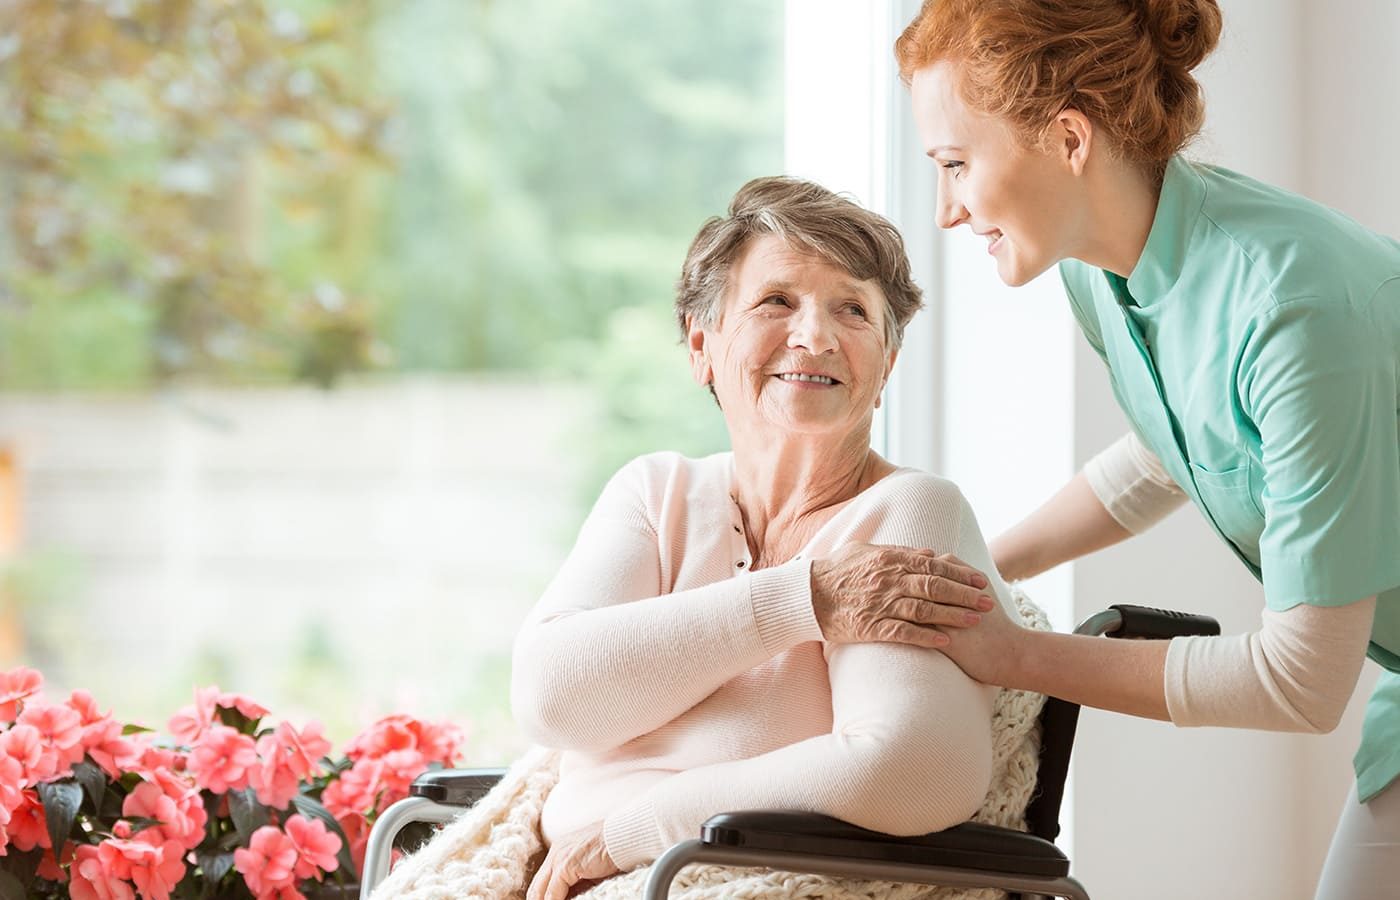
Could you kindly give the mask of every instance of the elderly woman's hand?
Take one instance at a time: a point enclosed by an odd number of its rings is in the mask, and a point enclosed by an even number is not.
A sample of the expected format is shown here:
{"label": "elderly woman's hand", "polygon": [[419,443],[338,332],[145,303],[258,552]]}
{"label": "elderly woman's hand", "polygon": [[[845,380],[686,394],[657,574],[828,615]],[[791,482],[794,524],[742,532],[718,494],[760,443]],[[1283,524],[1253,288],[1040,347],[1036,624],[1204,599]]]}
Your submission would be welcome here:
{"label": "elderly woman's hand", "polygon": [[812,605],[824,638],[831,643],[895,642],[942,649],[950,640],[944,629],[960,629],[979,623],[982,613],[995,607],[995,600],[984,592],[989,582],[983,574],[951,554],[939,555],[930,550],[848,543],[829,558],[812,562]]}
{"label": "elderly woman's hand", "polygon": [[602,821],[563,836],[552,845],[529,887],[525,900],[565,900],[576,885],[595,882],[619,873],[619,869],[607,852],[604,841]]}

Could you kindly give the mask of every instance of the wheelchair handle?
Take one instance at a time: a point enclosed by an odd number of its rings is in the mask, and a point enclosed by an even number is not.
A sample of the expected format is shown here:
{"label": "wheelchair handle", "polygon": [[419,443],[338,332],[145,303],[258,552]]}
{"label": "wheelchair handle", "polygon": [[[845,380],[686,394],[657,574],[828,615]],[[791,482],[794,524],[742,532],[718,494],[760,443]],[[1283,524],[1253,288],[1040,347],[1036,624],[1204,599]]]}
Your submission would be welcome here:
{"label": "wheelchair handle", "polygon": [[1167,639],[1178,636],[1193,635],[1215,636],[1221,633],[1219,622],[1210,616],[1125,604],[1116,604],[1088,618],[1076,630],[1076,634],[1101,635],[1122,639]]}

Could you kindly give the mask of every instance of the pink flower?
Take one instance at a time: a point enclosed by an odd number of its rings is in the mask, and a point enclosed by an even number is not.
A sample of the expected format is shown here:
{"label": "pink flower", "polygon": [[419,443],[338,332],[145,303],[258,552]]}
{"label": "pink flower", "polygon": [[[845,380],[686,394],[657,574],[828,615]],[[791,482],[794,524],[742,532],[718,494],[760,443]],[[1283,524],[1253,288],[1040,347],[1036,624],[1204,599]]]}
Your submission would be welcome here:
{"label": "pink flower", "polygon": [[288,723],[282,722],[274,733],[265,735],[257,740],[258,764],[249,771],[249,782],[256,792],[260,803],[278,809],[285,809],[297,794],[301,781],[318,775],[320,770],[317,758],[330,751],[330,743],[320,736],[321,725],[313,722],[300,734]]}
{"label": "pink flower", "polygon": [[248,719],[257,720],[262,718],[270,712],[267,708],[245,696],[230,692],[219,693],[216,703],[218,707],[235,709]]}
{"label": "pink flower", "polygon": [[285,826],[286,832],[299,854],[294,871],[298,878],[313,878],[320,880],[324,872],[335,871],[339,865],[337,855],[342,845],[341,839],[327,829],[323,822],[317,819],[308,819],[300,815],[293,815],[287,819]]}
{"label": "pink flower", "polygon": [[196,742],[189,756],[189,770],[199,787],[221,794],[233,789],[240,789],[248,785],[248,770],[258,762],[254,740],[225,725],[212,725]]}
{"label": "pink flower", "polygon": [[70,870],[71,881],[69,888],[71,900],[134,900],[135,896],[131,885],[111,868],[119,861],[110,854],[102,854],[99,846],[83,844],[77,847]]}
{"label": "pink flower", "polygon": [[103,841],[98,847],[99,858],[107,872],[134,883],[138,894],[147,900],[169,900],[171,890],[184,877],[186,869],[181,857],[185,851],[178,842],[163,839],[156,829],[149,829],[130,837],[130,825],[119,821],[114,829],[114,837]]}
{"label": "pink flower", "polygon": [[235,709],[248,719],[257,720],[268,714],[268,709],[242,695],[221,691],[215,686],[196,689],[196,701],[194,705],[182,708],[169,721],[168,728],[177,741],[185,745],[194,745],[214,722],[219,708]]}
{"label": "pink flower", "polygon": [[21,852],[26,852],[36,847],[51,848],[52,844],[47,828],[44,810],[36,791],[24,790],[20,804],[13,811],[6,829],[12,845]]}
{"label": "pink flower", "polygon": [[416,750],[429,762],[439,762],[447,766],[455,759],[457,748],[463,739],[460,730],[450,725],[433,725],[403,714],[382,718],[355,738],[347,748],[347,755],[353,760],[369,757],[382,757],[396,750]]}
{"label": "pink flower", "polygon": [[[23,801],[23,790],[26,785],[24,762],[10,754],[5,740],[13,731],[0,736],[0,826],[7,825],[11,818],[12,811],[19,807]],[[0,841],[0,846],[4,845],[4,841]]]}
{"label": "pink flower", "polygon": [[169,721],[168,727],[173,737],[180,743],[187,746],[195,744],[213,722],[217,700],[220,693],[219,689],[213,686],[196,690],[196,701],[194,705],[181,708]]}
{"label": "pink flower", "polygon": [[385,788],[386,764],[380,759],[362,759],[328,785],[322,795],[322,803],[338,818],[344,813],[370,814],[374,810]]}
{"label": "pink flower", "polygon": [[19,764],[22,768],[22,779],[29,779],[31,783],[41,780],[38,774],[45,756],[41,733],[31,725],[17,724],[0,735],[0,755],[6,756]]}
{"label": "pink flower", "polygon": [[122,816],[157,819],[161,824],[153,827],[164,840],[176,842],[187,850],[194,849],[204,837],[204,828],[207,823],[207,813],[196,788],[167,770],[160,769],[152,774],[152,779],[136,785],[123,801]]}
{"label": "pink flower", "polygon": [[273,735],[265,735],[258,739],[256,746],[258,758],[256,763],[248,772],[249,785],[253,788],[260,803],[275,809],[286,809],[298,794],[300,782],[296,773],[286,764],[280,741]]}
{"label": "pink flower", "polygon": [[79,714],[81,725],[85,726],[100,721],[108,716],[98,711],[96,702],[89,692],[80,689],[73,691],[66,703],[72,709]]}
{"label": "pink flower", "polygon": [[81,760],[83,756],[81,716],[67,705],[28,705],[19,716],[16,727],[27,725],[37,730],[42,753],[40,761],[29,770],[30,780],[40,780],[70,772],[73,764]]}
{"label": "pink flower", "polygon": [[288,723],[284,722],[279,724],[275,732],[287,756],[288,764],[300,779],[308,779],[320,773],[319,760],[331,751],[331,743],[324,738],[322,724],[313,720],[299,733]]}
{"label": "pink flower", "polygon": [[76,846],[71,842],[65,842],[59,856],[62,865],[55,863],[53,855],[49,853],[42,854],[36,872],[37,877],[62,884],[68,881],[68,874],[65,868],[71,864],[75,855]]}
{"label": "pink flower", "polygon": [[345,835],[349,845],[349,850],[355,869],[355,875],[363,873],[365,855],[370,831],[370,826],[365,815],[357,812],[350,812],[343,815],[336,815],[337,821]]}
{"label": "pink flower", "polygon": [[44,682],[39,672],[27,668],[21,667],[0,674],[0,721],[13,722],[17,716],[22,701],[38,692]]}
{"label": "pink flower", "polygon": [[155,771],[163,769],[175,773],[185,772],[188,761],[187,754],[151,744],[149,735],[143,735],[133,742],[139,755],[137,759],[129,764],[129,770],[134,771],[149,779]]}
{"label": "pink flower", "polygon": [[119,779],[122,773],[129,770],[140,762],[142,753],[138,745],[122,736],[123,725],[113,719],[106,719],[83,727],[82,746],[86,754],[113,780]]}
{"label": "pink flower", "polygon": [[107,714],[100,713],[93,698],[85,691],[79,690],[72,693],[66,704],[79,715],[82,730],[81,745],[86,754],[115,781],[125,771],[140,762],[141,749],[136,742],[127,739],[122,735],[123,726]]}
{"label": "pink flower", "polygon": [[269,825],[261,827],[254,832],[247,848],[239,848],[234,851],[234,865],[243,876],[248,887],[257,897],[262,898],[286,888],[295,888],[295,869],[298,859],[298,851],[291,838],[275,827]]}

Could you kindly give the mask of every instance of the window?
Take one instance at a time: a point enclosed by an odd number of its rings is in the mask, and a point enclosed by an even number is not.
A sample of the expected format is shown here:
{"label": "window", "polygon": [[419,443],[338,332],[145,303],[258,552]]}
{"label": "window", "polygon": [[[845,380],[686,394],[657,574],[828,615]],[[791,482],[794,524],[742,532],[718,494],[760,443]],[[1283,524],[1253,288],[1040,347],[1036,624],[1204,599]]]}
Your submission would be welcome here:
{"label": "window", "polygon": [[[506,759],[521,746],[506,710],[510,642],[518,623],[553,573],[605,478],[630,455],[666,447],[700,454],[725,447],[725,431],[707,394],[691,382],[670,310],[672,285],[691,235],[747,178],[783,169],[784,6],[777,0],[722,4],[661,0],[392,3],[240,0],[236,3],[27,5],[0,43],[0,86],[6,97],[43,96],[0,123],[5,170],[24,173],[0,196],[6,264],[0,277],[0,445],[14,472],[0,498],[17,520],[17,539],[0,543],[5,567],[0,656],[42,669],[53,693],[85,686],[120,717],[160,728],[200,683],[251,694],[280,717],[322,719],[337,742],[376,715],[400,711],[464,722],[473,759]],[[106,54],[58,52],[57,35]]]}

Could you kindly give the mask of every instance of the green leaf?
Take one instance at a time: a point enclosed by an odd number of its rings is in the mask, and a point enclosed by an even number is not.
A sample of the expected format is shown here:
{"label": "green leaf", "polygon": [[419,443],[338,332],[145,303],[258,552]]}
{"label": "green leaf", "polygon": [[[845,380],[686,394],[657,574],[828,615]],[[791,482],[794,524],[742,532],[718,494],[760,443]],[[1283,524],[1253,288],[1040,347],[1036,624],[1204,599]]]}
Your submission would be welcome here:
{"label": "green leaf", "polygon": [[251,787],[227,792],[230,814],[236,829],[245,847],[254,831],[270,822],[269,809],[257,801],[254,792]]}
{"label": "green leaf", "polygon": [[74,781],[66,780],[38,784],[38,793],[44,809],[55,862],[59,863],[59,855],[76,819],[83,797],[83,789]]}
{"label": "green leaf", "polygon": [[127,724],[122,727],[121,736],[127,736],[140,733],[151,733],[155,729],[135,724]]}
{"label": "green leaf", "polygon": [[209,853],[196,851],[196,861],[202,872],[202,879],[206,886],[216,885],[234,865],[234,857],[232,852]]}
{"label": "green leaf", "polygon": [[236,730],[242,734],[255,735],[260,719],[254,719],[246,716],[234,707],[217,706],[215,717],[223,724]]}
{"label": "green leaf", "polygon": [[107,775],[99,766],[86,759],[74,765],[74,776],[91,802],[91,806],[94,813],[100,815],[101,811],[102,800],[106,790],[107,782]]}
{"label": "green leaf", "polygon": [[4,871],[0,871],[0,900],[27,900],[25,887],[16,877]]}
{"label": "green leaf", "polygon": [[33,882],[37,868],[42,858],[43,849],[38,847],[26,852],[20,853],[10,846],[8,854],[0,858],[0,869],[14,877],[23,885],[28,886]]}
{"label": "green leaf", "polygon": [[336,834],[341,840],[341,848],[337,855],[341,870],[347,872],[354,872],[354,863],[349,851],[349,842],[347,837],[339,823],[326,807],[316,800],[305,795],[299,795],[293,798],[293,805],[299,813],[305,817],[320,819],[332,833]]}

